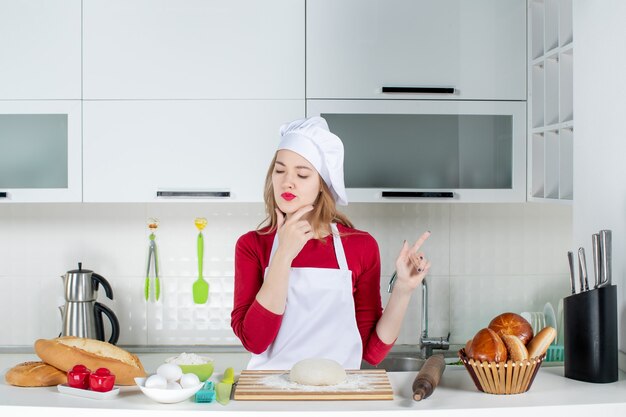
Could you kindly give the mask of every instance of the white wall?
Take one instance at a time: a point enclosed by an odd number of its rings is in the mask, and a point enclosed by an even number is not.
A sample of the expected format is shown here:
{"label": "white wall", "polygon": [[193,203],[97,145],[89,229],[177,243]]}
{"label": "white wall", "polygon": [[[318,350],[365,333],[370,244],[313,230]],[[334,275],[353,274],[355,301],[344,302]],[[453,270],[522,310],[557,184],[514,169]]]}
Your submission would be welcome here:
{"label": "white wall", "polygon": [[626,43],[626,31],[623,24],[626,19],[626,2],[619,0],[592,1],[588,0],[574,0],[573,7],[575,53],[574,58],[574,118],[575,122],[574,145],[573,247],[584,245],[589,252],[591,246],[591,234],[601,229],[611,229],[613,233],[613,281],[618,287],[618,305],[620,360],[620,368],[626,370],[626,277],[626,131],[624,123],[626,119],[626,55],[623,50]]}
{"label": "white wall", "polygon": [[[240,344],[230,329],[233,279],[233,247],[238,236],[255,227],[263,218],[262,204],[22,204],[0,205],[0,315],[3,326],[0,335],[0,346],[30,346],[36,338],[53,338],[60,332],[60,316],[56,306],[63,303],[61,275],[81,261],[84,267],[98,272],[111,282],[115,296],[114,302],[106,301],[102,290],[98,300],[110,306],[119,317],[122,326],[120,345]],[[432,230],[432,236],[424,248],[433,265],[430,281],[430,336],[445,336],[450,330],[452,343],[463,343],[495,315],[505,311],[541,311],[548,300],[555,305],[567,293],[568,277],[565,253],[571,242],[571,206],[536,204],[351,204],[346,211],[357,227],[370,232],[379,242],[382,262],[381,287],[385,289],[394,268],[393,263],[403,240],[415,240],[423,230]],[[148,240],[147,217],[160,218],[157,240],[159,250],[163,299],[157,303],[144,301],[143,294]],[[207,305],[197,306],[192,303],[191,288],[197,274],[196,251],[196,230],[192,220],[198,216],[207,217],[209,222],[205,232],[205,275],[210,283],[210,299]],[[420,330],[419,312],[420,294],[416,291],[398,343],[417,343]]]}

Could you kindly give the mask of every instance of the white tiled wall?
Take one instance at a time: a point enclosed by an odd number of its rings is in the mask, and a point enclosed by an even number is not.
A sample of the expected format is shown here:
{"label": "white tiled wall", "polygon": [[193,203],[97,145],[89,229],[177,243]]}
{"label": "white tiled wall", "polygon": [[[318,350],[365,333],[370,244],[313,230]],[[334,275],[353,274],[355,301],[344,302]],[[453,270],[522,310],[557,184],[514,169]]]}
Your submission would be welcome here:
{"label": "white tiled wall", "polygon": [[[106,277],[114,289],[114,301],[107,300],[101,290],[98,300],[115,310],[121,324],[120,345],[163,345],[186,344],[231,345],[240,343],[230,328],[233,286],[233,246],[240,235],[256,227],[264,216],[262,204],[0,204],[0,317],[3,325],[0,334],[0,346],[31,345],[35,339],[56,337],[60,330],[60,316],[57,306],[63,304],[61,275],[79,262]],[[432,235],[424,248],[433,265],[429,279],[430,301],[430,336],[451,335],[452,343],[463,343],[495,315],[504,311],[539,311],[548,300],[556,304],[567,292],[568,274],[565,254],[571,241],[571,208],[567,206],[539,204],[352,204],[345,210],[357,227],[370,232],[377,240],[381,249],[382,271],[381,283],[383,302],[387,300],[387,283],[394,269],[394,261],[403,240],[413,241],[425,230],[432,230]],[[146,226],[147,217],[158,217],[161,223],[156,233],[159,253],[162,297],[158,302],[144,300],[143,294],[149,233]],[[192,220],[199,216],[206,217],[204,275],[210,284],[209,302],[205,305],[193,305],[191,289],[197,274],[196,243],[197,231]],[[420,290],[414,296],[398,343],[416,343],[420,330]]]}

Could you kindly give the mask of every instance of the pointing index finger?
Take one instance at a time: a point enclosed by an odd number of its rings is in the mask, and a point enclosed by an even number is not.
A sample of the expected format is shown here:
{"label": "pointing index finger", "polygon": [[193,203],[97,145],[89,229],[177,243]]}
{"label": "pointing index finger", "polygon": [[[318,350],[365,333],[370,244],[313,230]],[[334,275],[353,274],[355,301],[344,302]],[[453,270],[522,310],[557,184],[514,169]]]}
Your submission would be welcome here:
{"label": "pointing index finger", "polygon": [[430,237],[431,233],[432,232],[428,231],[422,234],[415,243],[411,249],[413,253],[417,252],[427,239]]}

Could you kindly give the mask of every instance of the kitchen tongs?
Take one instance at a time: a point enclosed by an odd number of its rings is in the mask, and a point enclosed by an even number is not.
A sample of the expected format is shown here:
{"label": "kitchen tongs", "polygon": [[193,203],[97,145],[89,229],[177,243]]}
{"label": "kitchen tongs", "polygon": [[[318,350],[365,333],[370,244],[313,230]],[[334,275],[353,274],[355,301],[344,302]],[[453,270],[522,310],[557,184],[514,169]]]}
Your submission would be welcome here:
{"label": "kitchen tongs", "polygon": [[160,282],[158,274],[158,265],[157,248],[155,240],[156,237],[154,232],[158,227],[158,219],[149,219],[148,226],[151,232],[149,236],[150,241],[148,255],[147,267],[144,292],[145,292],[145,299],[147,302],[150,298],[150,275],[151,263],[153,264],[154,274],[154,298],[157,302],[160,297]]}

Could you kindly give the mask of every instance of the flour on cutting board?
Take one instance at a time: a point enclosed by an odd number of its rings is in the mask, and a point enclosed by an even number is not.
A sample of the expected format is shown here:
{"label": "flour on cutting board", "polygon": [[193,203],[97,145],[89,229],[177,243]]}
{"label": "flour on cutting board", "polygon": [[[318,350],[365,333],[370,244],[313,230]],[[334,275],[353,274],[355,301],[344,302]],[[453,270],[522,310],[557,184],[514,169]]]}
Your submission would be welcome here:
{"label": "flour on cutting board", "polygon": [[289,379],[289,373],[285,373],[283,374],[276,374],[261,378],[257,382],[260,384],[272,388],[284,390],[291,390],[317,392],[342,391],[369,391],[374,389],[371,378],[365,375],[353,374],[348,374],[346,380],[343,382],[335,385],[327,386],[318,386],[304,385],[292,382]]}

